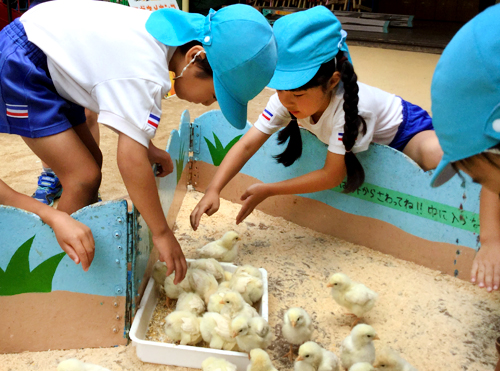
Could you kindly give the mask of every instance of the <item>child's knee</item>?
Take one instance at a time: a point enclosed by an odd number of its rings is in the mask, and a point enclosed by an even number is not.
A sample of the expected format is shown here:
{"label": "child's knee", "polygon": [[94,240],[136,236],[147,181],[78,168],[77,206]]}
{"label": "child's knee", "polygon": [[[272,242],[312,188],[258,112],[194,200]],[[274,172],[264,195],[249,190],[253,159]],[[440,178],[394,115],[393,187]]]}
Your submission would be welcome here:
{"label": "child's knee", "polygon": [[69,175],[66,177],[60,177],[61,183],[65,192],[68,191],[73,191],[77,193],[93,195],[96,194],[100,186],[102,178],[102,174],[100,169],[97,165],[89,167],[82,171]]}

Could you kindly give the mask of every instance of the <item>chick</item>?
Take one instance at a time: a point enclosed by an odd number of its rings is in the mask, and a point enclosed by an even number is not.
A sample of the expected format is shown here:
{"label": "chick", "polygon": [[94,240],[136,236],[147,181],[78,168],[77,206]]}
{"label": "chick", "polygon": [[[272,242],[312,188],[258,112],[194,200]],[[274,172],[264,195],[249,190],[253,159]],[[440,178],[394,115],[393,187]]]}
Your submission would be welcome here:
{"label": "chick", "polygon": [[284,314],[284,323],[282,327],[282,334],[286,341],[290,343],[290,351],[282,357],[288,356],[291,362],[293,359],[293,345],[300,345],[310,340],[313,332],[312,321],[307,312],[301,308],[291,308]]}
{"label": "chick", "polygon": [[264,290],[262,277],[258,269],[259,276],[255,276],[255,275],[245,270],[237,270],[233,275],[230,282],[230,287],[234,290],[240,293],[244,299],[248,304],[252,305],[261,299]]}
{"label": "chick", "polygon": [[251,362],[247,367],[247,371],[278,371],[273,365],[267,352],[261,349],[257,348],[250,351],[250,358]]}
{"label": "chick", "polygon": [[231,272],[227,271],[225,271],[224,274],[224,281],[230,281],[232,277],[233,274]]}
{"label": "chick", "polygon": [[262,280],[262,274],[258,268],[254,267],[251,265],[245,264],[247,265],[239,266],[234,273],[234,275],[247,274],[251,275]]}
{"label": "chick", "polygon": [[195,269],[201,269],[213,275],[214,277],[219,283],[225,280],[225,271],[219,262],[212,258],[207,259],[200,259],[194,260],[189,263],[189,267]]}
{"label": "chick", "polygon": [[221,309],[220,314],[224,315],[231,319],[232,319],[239,315],[244,315],[250,318],[260,315],[254,308],[244,301],[243,297],[236,291],[230,291],[226,293],[220,293],[221,298],[220,305],[222,305]]}
{"label": "chick", "polygon": [[370,363],[364,362],[360,362],[353,364],[349,369],[349,371],[376,371],[376,370]]}
{"label": "chick", "polygon": [[203,270],[199,269],[192,269],[190,274],[188,278],[191,286],[198,295],[208,304],[209,298],[212,294],[216,292],[218,288],[218,283],[213,275]]}
{"label": "chick", "polygon": [[417,369],[410,364],[397,353],[397,352],[390,348],[383,348],[377,355],[377,361],[375,365],[376,369],[388,371],[417,371]]}
{"label": "chick", "polygon": [[168,268],[167,269],[166,263],[159,261],[157,261],[154,265],[153,267],[152,276],[156,283],[162,287],[164,287],[163,286]]}
{"label": "chick", "polygon": [[178,299],[181,294],[187,292],[192,292],[194,291],[190,283],[189,278],[191,274],[191,270],[189,268],[183,281],[176,285],[174,283],[175,276],[175,272],[165,278],[163,285],[166,295],[166,302],[168,307],[170,307],[170,299]]}
{"label": "chick", "polygon": [[373,341],[379,339],[375,330],[371,326],[364,324],[358,324],[352,329],[350,334],[342,341],[341,348],[341,357],[342,366],[347,369],[357,362],[366,362],[373,364],[375,360],[375,349]]}
{"label": "chick", "polygon": [[209,343],[209,347],[215,349],[232,350],[237,347],[236,339],[232,338],[230,319],[218,313],[208,312],[203,315],[200,326],[201,334],[205,342]]}
{"label": "chick", "polygon": [[183,292],[179,297],[177,301],[176,307],[175,311],[188,311],[200,317],[205,311],[205,303],[198,294],[194,293],[189,293]]}
{"label": "chick", "polygon": [[273,335],[269,325],[266,320],[261,317],[248,318],[247,316],[241,315],[234,318],[231,323],[232,337],[236,339],[238,345],[241,350],[250,353],[251,350],[256,348],[265,349],[270,345]]}
{"label": "chick", "polygon": [[336,273],[331,275],[328,281],[327,287],[331,287],[331,293],[335,301],[340,305],[346,308],[355,318],[355,322],[350,326],[353,327],[358,323],[365,313],[372,309],[378,297],[377,293],[371,290],[362,284],[351,280],[348,276],[342,273]]}
{"label": "chick", "polygon": [[235,371],[237,370],[237,366],[229,362],[222,358],[210,357],[208,357],[203,361],[201,366],[203,371]]}
{"label": "chick", "polygon": [[57,371],[111,371],[108,369],[95,364],[85,363],[79,360],[72,358],[73,359],[68,359],[60,362],[57,367]]}
{"label": "chick", "polygon": [[167,316],[165,320],[165,332],[168,337],[175,342],[180,342],[181,345],[195,345],[200,342],[202,338],[200,328],[201,318],[188,311],[174,311]]}
{"label": "chick", "polygon": [[230,231],[225,233],[221,239],[211,242],[200,248],[198,248],[198,255],[202,258],[213,258],[219,261],[226,262],[233,262],[237,255],[237,243],[240,239],[238,234],[234,231]]}
{"label": "chick", "polygon": [[207,311],[209,312],[213,312],[220,313],[225,303],[224,301],[221,305],[222,299],[226,293],[230,292],[234,292],[234,291],[224,285],[220,284],[217,290],[214,294],[210,295],[209,300],[207,306]]}
{"label": "chick", "polygon": [[339,371],[339,359],[334,353],[323,348],[313,341],[308,341],[300,346],[298,353],[299,354],[294,365],[294,371]]}

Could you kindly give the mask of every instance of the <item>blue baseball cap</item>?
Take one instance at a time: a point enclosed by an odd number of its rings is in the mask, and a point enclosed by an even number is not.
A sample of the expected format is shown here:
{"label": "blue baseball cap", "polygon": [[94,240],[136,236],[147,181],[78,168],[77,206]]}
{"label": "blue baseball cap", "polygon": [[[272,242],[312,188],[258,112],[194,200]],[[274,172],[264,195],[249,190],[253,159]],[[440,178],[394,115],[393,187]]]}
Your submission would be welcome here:
{"label": "blue baseball cap", "polygon": [[444,155],[431,180],[431,185],[436,188],[449,180],[456,173],[451,164],[456,161],[476,155],[500,143],[500,3],[485,10],[462,27],[444,50],[435,70],[431,87],[433,122]]}
{"label": "blue baseball cap", "polygon": [[247,120],[247,103],[263,90],[273,75],[277,59],[277,48],[272,29],[263,15],[251,6],[239,4],[235,4],[223,8],[217,12],[211,9],[207,16],[193,13],[188,13],[174,9],[161,9],[153,12],[146,23],[146,30],[159,41],[168,46],[179,46],[194,40],[199,41],[204,47],[208,61],[213,70],[215,93],[222,112],[227,120],[236,128],[241,129],[245,127]]}
{"label": "blue baseball cap", "polygon": [[281,17],[274,23],[273,27],[278,47],[278,61],[275,72],[268,86],[278,90],[290,90],[303,86],[313,78],[322,64],[332,60],[340,50],[344,51],[349,58],[348,48],[345,42],[347,34],[342,28],[341,24],[332,11],[323,6],[317,6],[307,10],[294,13]]}

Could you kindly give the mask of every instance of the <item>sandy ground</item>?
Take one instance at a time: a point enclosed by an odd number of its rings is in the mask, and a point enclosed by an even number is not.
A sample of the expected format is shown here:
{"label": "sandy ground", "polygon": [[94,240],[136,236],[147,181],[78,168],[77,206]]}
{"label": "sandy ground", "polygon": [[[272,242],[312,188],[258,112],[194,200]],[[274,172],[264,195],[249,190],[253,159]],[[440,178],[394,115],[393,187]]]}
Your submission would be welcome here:
{"label": "sandy ground", "polygon": [[[366,284],[380,294],[379,302],[366,319],[380,334],[381,340],[377,347],[388,344],[400,352],[420,370],[492,370],[496,359],[494,340],[500,330],[498,294],[488,294],[469,284],[416,265],[297,226],[282,219],[255,212],[243,223],[235,228],[234,219],[239,206],[223,201],[220,212],[211,218],[204,218],[199,231],[193,232],[188,225],[188,215],[201,195],[195,192],[189,192],[177,220],[176,234],[188,257],[194,257],[194,249],[231,228],[239,232],[243,239],[237,263],[249,263],[266,268],[269,272],[270,322],[276,332],[276,340],[269,350],[277,369],[291,369],[293,365],[279,356],[286,351],[286,345],[280,335],[283,312],[290,306],[303,306],[313,317],[316,329],[314,339],[327,348],[338,349],[341,341],[349,332],[348,319],[329,294],[325,281],[330,272],[341,271]],[[439,57],[435,55],[362,47],[350,47],[354,64],[361,81],[398,95],[430,111],[430,84],[433,71]],[[72,350],[0,355],[0,371],[43,370],[55,370],[58,361],[72,357],[99,364],[112,370],[173,370],[173,367],[144,364],[138,360],[132,346],[113,348]],[[0,134],[0,150],[4,159],[0,168],[0,178],[16,190],[28,194],[34,191],[41,164],[19,137]],[[101,147],[104,155],[103,178],[101,193],[105,200],[119,198],[127,194],[116,165],[116,134],[101,125]],[[164,113],[154,143],[160,147],[165,147],[171,130],[177,128],[181,112],[188,108],[192,119],[217,106],[205,107],[183,102],[174,97],[164,101]],[[249,122],[255,121],[273,91],[266,89],[249,104]]]}

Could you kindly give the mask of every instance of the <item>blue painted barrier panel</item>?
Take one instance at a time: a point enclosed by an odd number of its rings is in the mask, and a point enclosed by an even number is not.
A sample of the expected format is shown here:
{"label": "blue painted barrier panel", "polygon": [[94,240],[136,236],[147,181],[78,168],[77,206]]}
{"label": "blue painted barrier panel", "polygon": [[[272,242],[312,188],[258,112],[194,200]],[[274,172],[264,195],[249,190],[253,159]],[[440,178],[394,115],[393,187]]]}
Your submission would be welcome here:
{"label": "blue painted barrier panel", "polygon": [[[365,182],[356,193],[342,194],[340,188],[300,196],[317,200],[348,213],[377,219],[390,223],[411,234],[431,241],[458,244],[478,250],[479,214],[479,198],[480,186],[473,183],[468,176],[464,176],[464,180],[457,176],[440,188],[430,188],[431,171],[425,172],[404,154],[387,146],[372,144],[368,151],[357,155],[365,170],[366,176]],[[306,130],[301,130],[303,145],[303,153],[300,159],[290,167],[286,168],[275,161],[272,156],[281,153],[285,147],[277,144],[277,132],[271,137],[243,168],[241,172],[265,182],[275,182],[298,176],[321,168],[324,164],[328,147]],[[217,165],[226,146],[244,133],[252,126],[248,123],[244,130],[237,130],[227,122],[220,111],[210,111],[197,118],[193,124],[200,128],[200,142],[199,151],[194,153],[195,160]]]}

